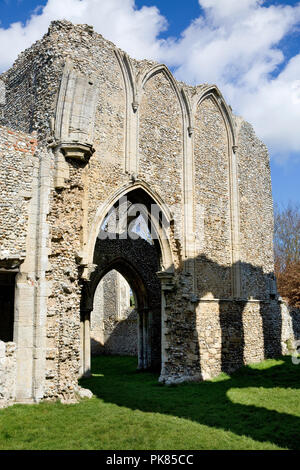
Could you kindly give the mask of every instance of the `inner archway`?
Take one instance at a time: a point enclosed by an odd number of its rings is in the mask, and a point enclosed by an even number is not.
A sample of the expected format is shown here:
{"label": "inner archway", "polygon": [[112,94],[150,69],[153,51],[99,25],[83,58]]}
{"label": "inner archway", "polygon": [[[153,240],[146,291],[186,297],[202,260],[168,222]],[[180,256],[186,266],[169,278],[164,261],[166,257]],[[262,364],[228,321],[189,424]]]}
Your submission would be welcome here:
{"label": "inner archway", "polygon": [[137,336],[138,326],[138,312],[134,292],[125,278],[117,270],[113,269],[106,274],[99,283],[96,289],[94,296],[93,309],[91,313],[91,320],[90,324],[91,334],[91,356],[106,355],[121,355],[138,356],[138,340]]}

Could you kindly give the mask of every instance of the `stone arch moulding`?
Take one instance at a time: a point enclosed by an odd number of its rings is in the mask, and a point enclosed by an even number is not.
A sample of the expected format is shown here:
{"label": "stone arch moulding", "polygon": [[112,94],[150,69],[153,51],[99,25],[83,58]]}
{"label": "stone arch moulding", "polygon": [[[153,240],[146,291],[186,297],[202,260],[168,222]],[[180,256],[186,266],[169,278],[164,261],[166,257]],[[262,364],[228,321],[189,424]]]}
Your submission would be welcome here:
{"label": "stone arch moulding", "polygon": [[[116,258],[110,263],[106,265],[104,269],[97,273],[97,275],[94,279],[89,293],[90,299],[89,298],[90,303],[93,300],[96,289],[98,285],[105,275],[111,271],[114,270],[118,271],[126,280],[130,286],[133,290],[137,300],[139,310],[144,309],[148,307],[148,295],[143,281],[140,275],[131,263],[127,259],[123,258]],[[92,308],[91,304],[87,307]]]}
{"label": "stone arch moulding", "polygon": [[[97,222],[95,235],[97,236],[107,213],[123,196],[128,195],[128,199],[133,203],[146,204],[148,220],[157,219],[158,225],[153,227],[158,237],[159,253],[144,240],[142,245],[134,246],[129,239],[122,239],[122,243],[106,240],[98,240],[93,237],[95,241],[90,244],[93,249],[93,262],[92,269],[87,268],[87,277],[82,276],[83,284],[81,303],[81,321],[80,325],[81,349],[81,363],[80,374],[85,376],[89,375],[91,366],[90,357],[90,313],[93,307],[93,300],[96,287],[104,275],[112,269],[118,270],[127,280],[137,295],[138,303],[138,369],[145,369],[152,367],[160,367],[163,357],[161,352],[162,320],[165,316],[162,299],[163,294],[160,290],[160,283],[164,282],[160,279],[159,274],[173,278],[173,274],[170,270],[158,273],[162,265],[161,258],[166,252],[171,258],[171,251],[168,245],[168,241],[162,233],[164,227],[159,226],[160,216],[149,212],[152,205],[155,201],[145,189],[143,183],[136,183],[120,190],[102,206]],[[143,211],[142,207],[138,209],[139,213]],[[139,262],[142,256],[143,263]],[[169,266],[172,268],[172,261]],[[113,245],[114,249],[110,250]]]}
{"label": "stone arch moulding", "polygon": [[134,111],[134,107],[135,109],[137,91],[136,90],[136,84],[135,75],[130,58],[126,53],[121,53],[119,50],[115,49],[115,54],[119,63],[123,77],[126,89],[126,94],[131,104]]}
{"label": "stone arch moulding", "polygon": [[240,235],[239,208],[238,185],[236,151],[237,151],[235,126],[231,112],[216,84],[203,90],[194,96],[192,106],[193,112],[193,116],[195,116],[197,108],[206,98],[211,98],[219,110],[224,122],[227,134],[228,148],[229,178],[230,213],[231,227],[231,241],[232,263],[232,294],[234,298],[241,298],[241,283],[240,250]]}
{"label": "stone arch moulding", "polygon": [[124,131],[124,137],[125,141],[124,148],[124,162],[123,164],[124,172],[130,174],[138,172],[137,165],[137,157],[138,153],[137,146],[137,114],[136,112],[138,107],[137,98],[135,74],[130,58],[126,53],[122,53],[116,49],[114,51],[120,68],[123,79],[125,92],[125,111],[126,119]]}
{"label": "stone arch moulding", "polygon": [[188,125],[187,129],[189,137],[191,137],[193,133],[194,125],[193,115],[191,103],[188,95],[184,88],[181,88],[181,94],[183,102],[185,106],[185,109],[187,117],[187,125]]}
{"label": "stone arch moulding", "polygon": [[[152,248],[146,257],[146,273],[144,270],[144,265],[131,258],[134,249],[133,244],[126,254],[122,252],[117,253],[116,257],[114,253],[110,253],[110,259],[103,258],[101,248],[96,243],[96,251],[94,260],[96,263],[97,269],[92,273],[89,281],[84,283],[81,298],[80,313],[81,357],[80,376],[89,376],[91,368],[90,320],[92,311],[94,307],[94,297],[97,287],[104,276],[112,270],[116,270],[126,279],[133,291],[137,301],[136,305],[137,321],[137,335],[138,369],[160,368],[162,355],[161,354],[161,296],[159,290],[159,278],[155,282],[156,267],[148,264],[153,255]],[[154,281],[154,285],[150,280],[150,288],[147,280],[147,270]]]}
{"label": "stone arch moulding", "polygon": [[232,147],[236,147],[236,137],[235,126],[230,109],[226,103],[224,98],[217,86],[213,85],[201,90],[200,92],[193,96],[192,103],[192,110],[193,120],[195,115],[197,108],[205,98],[211,97],[218,108],[219,109],[224,121],[228,135],[228,139],[231,143]]}
{"label": "stone arch moulding", "polygon": [[[144,191],[146,195],[152,199],[154,203],[158,205],[164,215],[166,221],[169,227],[173,219],[173,217],[167,206],[163,201],[160,196],[155,193],[145,181],[134,181],[120,188],[98,208],[91,225],[87,242],[79,256],[81,259],[81,265],[87,269],[83,273],[83,279],[87,276],[90,270],[89,267],[93,265],[93,257],[96,240],[105,217],[109,211],[113,206],[121,197],[125,196],[135,190],[140,189]],[[172,252],[170,246],[168,234],[164,232],[162,237],[158,237],[162,255],[162,260],[165,270],[173,271],[173,265],[174,267]]]}

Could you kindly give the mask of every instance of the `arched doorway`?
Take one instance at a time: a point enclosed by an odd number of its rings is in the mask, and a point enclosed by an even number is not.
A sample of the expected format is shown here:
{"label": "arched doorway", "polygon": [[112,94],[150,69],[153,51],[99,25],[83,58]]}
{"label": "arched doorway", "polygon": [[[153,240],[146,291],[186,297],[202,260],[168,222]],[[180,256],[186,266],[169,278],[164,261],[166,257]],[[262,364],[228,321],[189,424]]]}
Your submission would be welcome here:
{"label": "arched doorway", "polygon": [[81,320],[82,356],[81,361],[82,367],[81,374],[87,376],[90,372],[90,320],[94,305],[94,300],[99,284],[105,275],[112,270],[116,270],[126,279],[135,295],[137,316],[137,369],[151,369],[160,371],[162,364],[161,331],[162,333],[162,301],[161,282],[156,273],[164,269],[162,247],[167,241],[166,236],[162,237],[166,230],[167,220],[151,196],[141,188],[136,188],[119,198],[106,213],[102,220],[94,248],[93,261],[94,270],[90,276],[89,281],[84,283],[81,304]]}
{"label": "arched doorway", "polygon": [[138,356],[137,329],[138,317],[135,292],[121,273],[113,269],[102,278],[97,287],[94,296],[93,309],[91,313],[90,323],[91,335],[91,353],[92,357],[102,355],[119,355]]}

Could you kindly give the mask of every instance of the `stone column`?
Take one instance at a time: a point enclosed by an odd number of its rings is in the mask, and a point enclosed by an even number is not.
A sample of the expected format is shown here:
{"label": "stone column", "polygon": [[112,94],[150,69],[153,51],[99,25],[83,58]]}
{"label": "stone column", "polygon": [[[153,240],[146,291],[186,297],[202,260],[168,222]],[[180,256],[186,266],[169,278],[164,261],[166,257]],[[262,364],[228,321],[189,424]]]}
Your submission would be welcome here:
{"label": "stone column", "polygon": [[143,368],[143,354],[144,356],[143,349],[144,345],[143,344],[143,315],[141,311],[138,311],[138,365],[137,369],[140,370],[144,369]]}
{"label": "stone column", "polygon": [[144,310],[142,314],[143,318],[143,368],[146,369],[149,367],[149,327],[148,316],[147,314]]}
{"label": "stone column", "polygon": [[83,376],[84,372],[84,321],[85,320],[81,319],[80,324],[80,363],[79,374],[79,378],[81,378]]}
{"label": "stone column", "polygon": [[82,361],[81,372],[83,377],[87,377],[91,376],[91,362],[90,329],[90,319],[91,309],[82,311],[81,332],[81,349],[82,347],[81,354]]}
{"label": "stone column", "polygon": [[167,332],[166,324],[167,316],[167,306],[165,294],[173,290],[175,285],[174,280],[174,273],[170,272],[158,272],[157,275],[161,282],[161,371],[159,381],[163,381],[165,374],[165,365],[168,359],[167,350],[168,343],[166,338]]}
{"label": "stone column", "polygon": [[239,298],[243,295],[241,285],[241,273],[240,250],[239,216],[238,184],[237,168],[237,164],[236,155],[238,147],[235,144],[230,151],[229,167],[230,187],[230,206],[231,220],[232,252],[232,293],[234,298]]}
{"label": "stone column", "polygon": [[17,345],[16,358],[17,362],[16,371],[16,398],[17,402],[33,402],[33,358],[34,324],[34,280],[30,282],[27,278],[26,274],[18,273],[16,277],[15,296],[14,329],[14,341]]}

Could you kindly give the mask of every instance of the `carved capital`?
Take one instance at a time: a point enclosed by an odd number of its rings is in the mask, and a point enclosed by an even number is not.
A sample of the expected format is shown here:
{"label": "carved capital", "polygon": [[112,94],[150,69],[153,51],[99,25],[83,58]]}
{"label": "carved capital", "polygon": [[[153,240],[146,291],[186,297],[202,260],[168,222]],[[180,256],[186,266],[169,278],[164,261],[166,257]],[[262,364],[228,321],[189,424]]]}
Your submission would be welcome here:
{"label": "carved capital", "polygon": [[234,153],[236,153],[236,152],[238,148],[238,146],[237,145],[233,145],[232,148]]}
{"label": "carved capital", "polygon": [[83,271],[81,276],[83,280],[88,281],[90,280],[90,277],[91,275],[95,270],[97,266],[97,264],[87,263],[89,264],[82,264]]}
{"label": "carved capital", "polygon": [[170,291],[174,289],[175,285],[174,273],[163,271],[165,272],[157,272],[157,275],[161,282],[161,286],[163,291]]}

